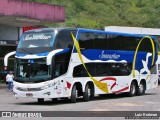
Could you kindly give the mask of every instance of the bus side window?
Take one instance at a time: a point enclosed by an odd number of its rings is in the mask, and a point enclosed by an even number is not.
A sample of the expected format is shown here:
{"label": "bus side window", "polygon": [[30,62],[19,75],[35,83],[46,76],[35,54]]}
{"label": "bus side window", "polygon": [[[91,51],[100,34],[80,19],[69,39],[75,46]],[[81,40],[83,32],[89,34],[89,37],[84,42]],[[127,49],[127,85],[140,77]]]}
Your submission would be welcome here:
{"label": "bus side window", "polygon": [[79,44],[81,48],[86,49],[93,49],[93,48],[94,34],[92,33],[86,32],[82,32],[81,34],[80,32]]}
{"label": "bus side window", "polygon": [[63,30],[59,32],[56,39],[56,49],[60,49],[69,48],[69,44],[71,48],[72,45],[73,47],[73,42],[71,34],[71,31]]}
{"label": "bus side window", "polygon": [[71,51],[70,49],[69,51],[62,54],[58,54],[54,56],[53,65],[54,65],[53,69],[54,68],[53,72],[55,77],[57,77],[66,73],[68,69],[70,57]]}

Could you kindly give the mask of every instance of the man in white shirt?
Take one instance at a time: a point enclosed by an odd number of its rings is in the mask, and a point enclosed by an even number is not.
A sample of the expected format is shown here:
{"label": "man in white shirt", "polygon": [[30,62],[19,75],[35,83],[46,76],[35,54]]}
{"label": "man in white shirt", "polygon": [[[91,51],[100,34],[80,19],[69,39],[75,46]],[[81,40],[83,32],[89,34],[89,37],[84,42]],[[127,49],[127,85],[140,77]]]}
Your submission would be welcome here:
{"label": "man in white shirt", "polygon": [[13,76],[12,71],[10,71],[8,75],[7,73],[6,80],[8,83],[8,87],[9,91],[12,91],[13,89],[13,84],[14,74]]}

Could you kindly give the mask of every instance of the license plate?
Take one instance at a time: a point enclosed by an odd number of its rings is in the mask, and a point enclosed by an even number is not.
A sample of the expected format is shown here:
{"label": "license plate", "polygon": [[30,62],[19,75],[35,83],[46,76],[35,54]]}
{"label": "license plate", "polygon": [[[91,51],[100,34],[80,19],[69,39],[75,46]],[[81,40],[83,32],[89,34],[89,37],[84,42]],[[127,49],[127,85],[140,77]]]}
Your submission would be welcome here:
{"label": "license plate", "polygon": [[34,95],[31,93],[26,93],[27,98],[28,97],[32,97]]}

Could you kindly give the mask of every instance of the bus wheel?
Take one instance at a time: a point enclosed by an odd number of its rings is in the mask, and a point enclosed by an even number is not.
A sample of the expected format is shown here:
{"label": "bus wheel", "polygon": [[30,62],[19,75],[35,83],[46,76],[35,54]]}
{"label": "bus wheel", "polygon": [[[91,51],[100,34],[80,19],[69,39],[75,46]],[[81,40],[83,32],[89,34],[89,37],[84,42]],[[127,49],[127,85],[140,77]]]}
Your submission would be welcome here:
{"label": "bus wheel", "polygon": [[44,102],[44,98],[39,98],[37,99],[39,103],[43,103]]}
{"label": "bus wheel", "polygon": [[88,101],[94,99],[94,88],[92,88],[88,83],[85,88],[85,92],[83,94],[83,99],[84,101]]}
{"label": "bus wheel", "polygon": [[145,93],[146,87],[145,82],[143,81],[141,81],[139,86],[137,90],[137,95],[143,95]]}
{"label": "bus wheel", "polygon": [[78,92],[75,84],[72,89],[71,96],[71,101],[72,103],[76,103],[76,100],[78,95],[77,91]]}
{"label": "bus wheel", "polygon": [[137,86],[136,86],[135,82],[132,82],[130,86],[130,92],[129,90],[128,96],[130,96],[131,97],[136,95],[136,90]]}

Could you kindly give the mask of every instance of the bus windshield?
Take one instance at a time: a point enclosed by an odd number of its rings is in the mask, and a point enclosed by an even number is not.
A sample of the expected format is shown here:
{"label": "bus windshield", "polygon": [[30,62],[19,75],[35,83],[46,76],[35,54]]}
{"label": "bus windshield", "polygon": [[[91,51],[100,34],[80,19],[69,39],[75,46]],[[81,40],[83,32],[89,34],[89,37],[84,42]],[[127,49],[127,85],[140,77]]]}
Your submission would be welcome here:
{"label": "bus windshield", "polygon": [[38,82],[47,80],[47,78],[50,79],[51,77],[50,68],[49,70],[50,66],[46,65],[46,60],[42,58],[40,59],[27,60],[25,59],[17,59],[17,61],[15,65],[16,71],[15,70],[16,75],[15,73],[16,80],[23,82]]}
{"label": "bus windshield", "polygon": [[54,32],[34,32],[32,33],[24,33],[21,38],[20,41],[19,46],[18,44],[18,48],[29,48],[44,47],[52,47],[54,42],[55,35]]}

